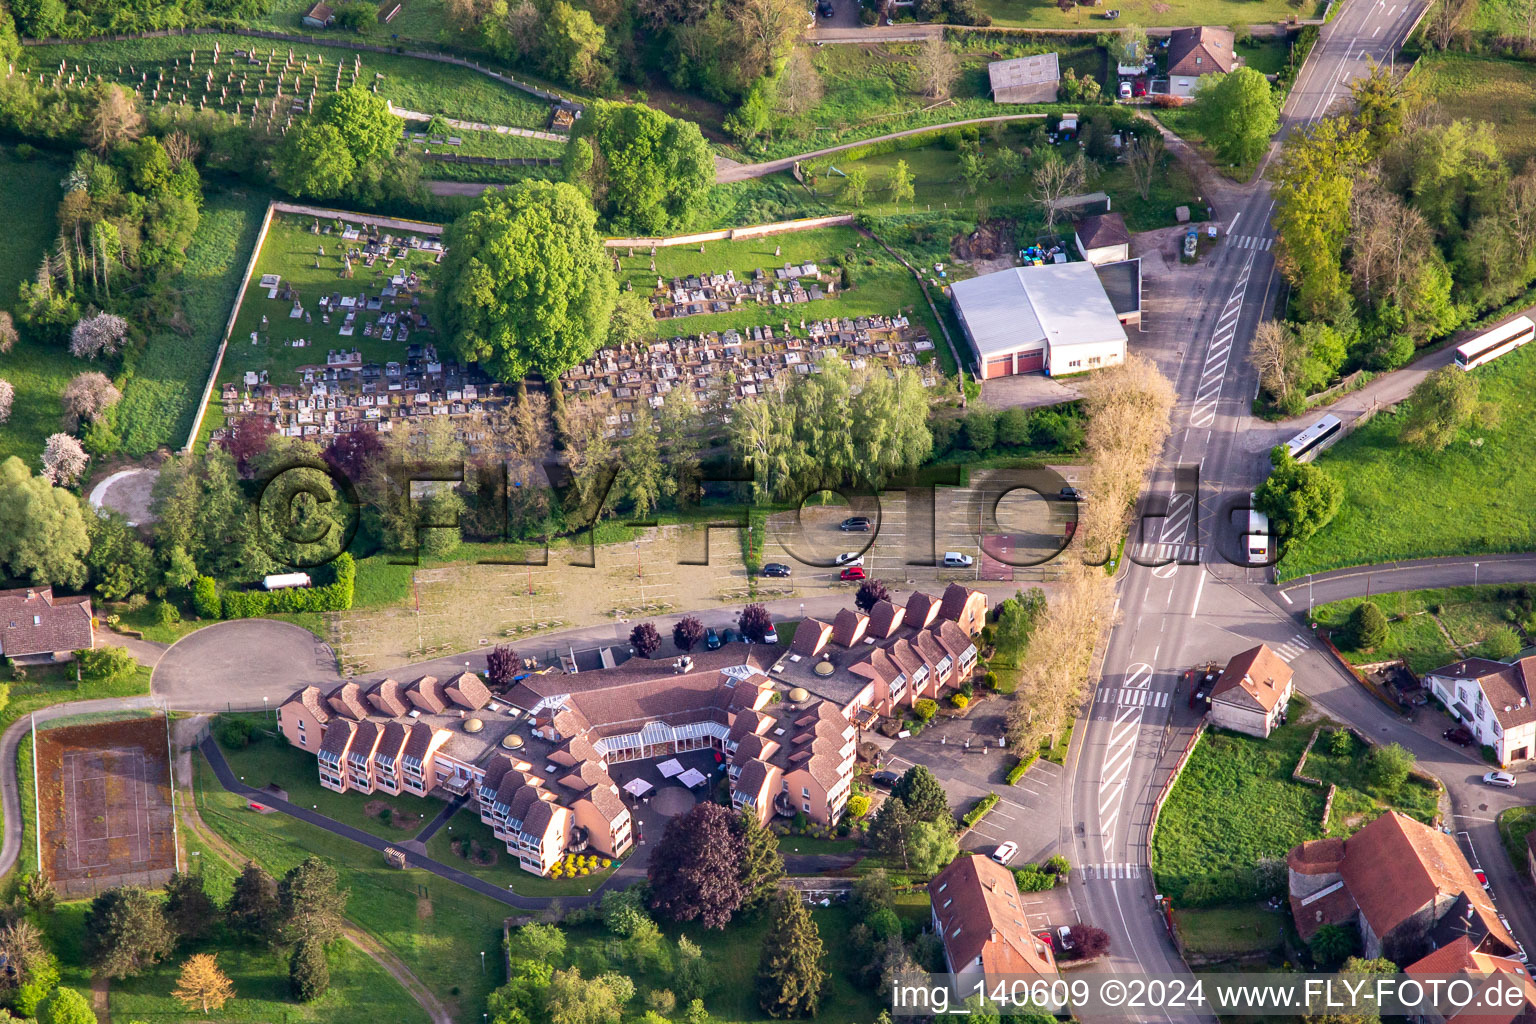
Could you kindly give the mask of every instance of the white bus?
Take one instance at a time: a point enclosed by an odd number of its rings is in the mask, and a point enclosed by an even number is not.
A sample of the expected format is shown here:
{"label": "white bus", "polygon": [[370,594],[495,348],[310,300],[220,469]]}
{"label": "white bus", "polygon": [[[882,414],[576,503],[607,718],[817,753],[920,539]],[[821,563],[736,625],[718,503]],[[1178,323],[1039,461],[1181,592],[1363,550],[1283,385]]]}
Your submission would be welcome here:
{"label": "white bus", "polygon": [[1528,316],[1520,316],[1458,347],[1455,354],[1455,364],[1465,371],[1484,364],[1523,345],[1536,335],[1536,325]]}
{"label": "white bus", "polygon": [[[1249,565],[1261,565],[1267,562],[1269,554],[1269,521],[1267,515],[1251,507],[1246,516],[1246,530],[1242,538],[1244,551]],[[1250,505],[1256,504],[1256,495],[1250,494]]]}
{"label": "white bus", "polygon": [[1320,452],[1338,439],[1342,430],[1342,423],[1336,416],[1329,414],[1324,416],[1315,424],[1301,432],[1288,442],[1288,448],[1293,458],[1300,462],[1309,462]]}

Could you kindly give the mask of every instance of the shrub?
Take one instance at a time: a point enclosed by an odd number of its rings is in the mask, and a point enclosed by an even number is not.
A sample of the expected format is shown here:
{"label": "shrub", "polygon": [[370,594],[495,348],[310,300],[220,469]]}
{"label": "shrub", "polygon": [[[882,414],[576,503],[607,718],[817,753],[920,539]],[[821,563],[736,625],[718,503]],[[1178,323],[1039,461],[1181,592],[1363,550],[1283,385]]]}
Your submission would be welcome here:
{"label": "shrub", "polygon": [[966,695],[959,693],[955,693],[950,698],[950,702],[955,709],[965,709],[969,703],[969,699]]}
{"label": "shrub", "polygon": [[1066,857],[1060,854],[1054,854],[1045,861],[1041,866],[1044,871],[1064,878],[1070,871],[1070,863]]}
{"label": "shrub", "polygon": [[229,590],[222,595],[222,609],[224,617],[228,619],[259,617],[275,613],[339,611],[349,610],[353,605],[356,565],[352,555],[344,552],[329,564],[334,580],[326,585],[270,591]]}
{"label": "shrub", "polygon": [[1015,877],[1017,885],[1021,892],[1043,892],[1054,888],[1056,881],[1056,876],[1044,872],[1033,866],[1027,866],[1015,871]]}
{"label": "shrub", "polygon": [[868,813],[870,805],[870,798],[863,794],[855,794],[849,797],[847,804],[848,815],[855,819],[864,817]]}
{"label": "shrub", "polygon": [[291,955],[289,969],[289,979],[290,989],[295,999],[301,1002],[310,1002],[324,994],[330,985],[328,966],[324,944],[314,937],[306,937],[297,943]]}
{"label": "shrub", "polygon": [[1020,758],[1013,768],[1007,773],[1006,780],[1007,785],[1013,786],[1021,779],[1040,756],[1039,752],[1035,751],[1025,757]]}
{"label": "shrub", "polygon": [[132,671],[136,665],[135,659],[125,648],[118,646],[106,646],[76,652],[81,678],[92,681],[101,681],[115,678]]}
{"label": "shrub", "polygon": [[217,726],[217,739],[220,745],[232,749],[243,749],[248,746],[252,737],[252,727],[248,720],[242,718],[226,717],[220,717]]}
{"label": "shrub", "polygon": [[1351,612],[1347,627],[1354,647],[1361,650],[1374,650],[1386,642],[1389,636],[1389,628],[1385,615],[1375,604],[1367,601],[1356,606]]}
{"label": "shrub", "polygon": [[929,698],[922,698],[917,701],[914,706],[914,710],[920,722],[926,724],[936,715],[938,708],[937,702]]}
{"label": "shrub", "polygon": [[218,619],[221,614],[221,607],[215,582],[211,576],[199,576],[193,587],[192,598],[192,604],[195,612],[200,618],[209,619]]}
{"label": "shrub", "polygon": [[961,820],[962,826],[968,828],[973,826],[995,807],[1000,799],[997,793],[988,793],[979,799],[965,814]]}
{"label": "shrub", "polygon": [[177,608],[171,602],[162,600],[157,604],[155,612],[155,620],[157,625],[165,627],[172,626],[180,622],[181,616]]}
{"label": "shrub", "polygon": [[1329,743],[1330,752],[1336,756],[1347,756],[1352,749],[1353,741],[1347,729],[1339,728],[1331,731]]}

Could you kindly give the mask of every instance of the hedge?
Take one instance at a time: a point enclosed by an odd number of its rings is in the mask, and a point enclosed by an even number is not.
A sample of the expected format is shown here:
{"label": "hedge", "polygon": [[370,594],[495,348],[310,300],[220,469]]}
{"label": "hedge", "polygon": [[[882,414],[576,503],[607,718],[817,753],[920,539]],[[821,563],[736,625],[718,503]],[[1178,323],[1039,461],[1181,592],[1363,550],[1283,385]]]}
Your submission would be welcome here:
{"label": "hedge", "polygon": [[327,585],[273,591],[245,590],[227,590],[221,595],[223,616],[227,619],[258,617],[275,613],[339,611],[350,609],[353,603],[356,568],[353,556],[344,552],[331,564],[335,580]]}
{"label": "hedge", "polygon": [[205,575],[198,577],[193,587],[192,602],[194,610],[202,619],[217,619],[221,617],[221,608],[215,581],[210,577]]}
{"label": "hedge", "polygon": [[1015,871],[1016,884],[1021,892],[1041,892],[1049,890],[1055,887],[1057,879],[1056,875],[1044,872],[1035,866],[1028,866]]}
{"label": "hedge", "polygon": [[1015,766],[1007,772],[1006,781],[1007,785],[1012,786],[1018,782],[1039,758],[1041,752],[1035,751],[1026,757],[1020,758]]}
{"label": "hedge", "polygon": [[988,793],[979,799],[965,814],[961,819],[961,823],[964,828],[970,828],[980,821],[999,801],[1000,797],[995,793]]}

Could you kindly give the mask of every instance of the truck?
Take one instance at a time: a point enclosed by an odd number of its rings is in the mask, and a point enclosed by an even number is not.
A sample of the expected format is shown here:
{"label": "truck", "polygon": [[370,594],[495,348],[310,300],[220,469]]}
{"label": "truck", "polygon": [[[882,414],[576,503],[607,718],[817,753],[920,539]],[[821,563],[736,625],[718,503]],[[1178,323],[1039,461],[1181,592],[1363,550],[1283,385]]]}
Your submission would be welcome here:
{"label": "truck", "polygon": [[[1268,516],[1251,507],[1246,513],[1245,528],[1242,538],[1242,548],[1248,565],[1261,565],[1267,563],[1269,555],[1270,532]],[[1256,504],[1256,495],[1250,494],[1250,505]]]}

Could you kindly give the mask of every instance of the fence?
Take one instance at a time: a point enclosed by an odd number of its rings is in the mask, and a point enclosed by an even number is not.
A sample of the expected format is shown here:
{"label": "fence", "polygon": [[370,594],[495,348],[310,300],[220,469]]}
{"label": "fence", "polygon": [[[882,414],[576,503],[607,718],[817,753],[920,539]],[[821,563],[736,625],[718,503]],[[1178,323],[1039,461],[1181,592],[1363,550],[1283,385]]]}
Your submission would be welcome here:
{"label": "fence", "polygon": [[500,158],[448,153],[418,153],[417,158],[427,161],[484,166],[505,167],[534,166],[558,166],[561,162],[560,158]]}
{"label": "fence", "polygon": [[553,104],[567,106],[578,112],[584,109],[580,103],[567,97],[492,70],[476,61],[444,53],[378,45],[333,38],[236,27],[207,26],[118,34],[109,34],[70,38],[22,39],[23,46],[74,45],[103,42],[126,42],[142,39],[208,35],[231,35],[291,43],[298,43],[391,55],[398,55],[463,67]]}
{"label": "fence", "polygon": [[712,241],[738,240],[836,226],[848,226],[854,224],[854,215],[843,214],[727,229],[678,236],[649,238],[618,238],[605,240],[604,245],[609,248],[662,248],[675,246],[700,244]]}
{"label": "fence", "polygon": [[1208,719],[1202,718],[1199,722],[1164,783],[1153,803],[1147,829],[1145,849],[1146,866],[1150,877],[1152,873],[1151,858],[1156,827],[1162,809],[1173,787],[1181,775],[1196,745],[1208,726]]}

